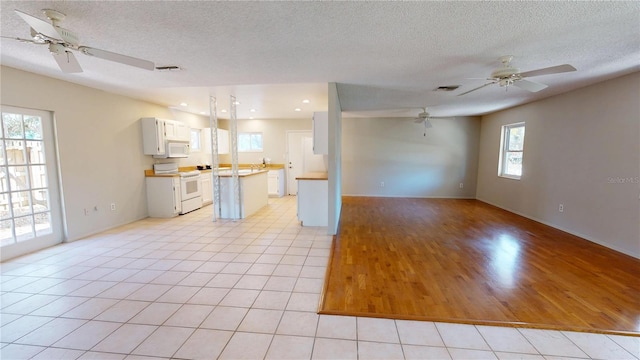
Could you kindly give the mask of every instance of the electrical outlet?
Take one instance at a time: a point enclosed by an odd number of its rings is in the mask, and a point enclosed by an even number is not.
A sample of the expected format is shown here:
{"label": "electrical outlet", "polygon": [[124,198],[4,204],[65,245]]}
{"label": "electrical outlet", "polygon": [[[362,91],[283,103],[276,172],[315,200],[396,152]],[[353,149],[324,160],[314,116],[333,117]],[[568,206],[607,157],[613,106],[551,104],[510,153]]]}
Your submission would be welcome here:
{"label": "electrical outlet", "polygon": [[116,205],[115,203],[111,203],[110,207],[112,211],[115,211],[116,209]]}
{"label": "electrical outlet", "polygon": [[460,182],[459,187],[461,190],[464,186],[464,184],[462,183],[461,184]]}
{"label": "electrical outlet", "polygon": [[382,181],[381,183],[380,181],[380,187],[384,187],[385,185],[386,184]]}
{"label": "electrical outlet", "polygon": [[87,216],[89,215],[89,211],[86,207],[84,210],[84,215]]}
{"label": "electrical outlet", "polygon": [[564,206],[561,202],[561,204],[559,204],[558,210],[559,212],[563,212],[564,210]]}

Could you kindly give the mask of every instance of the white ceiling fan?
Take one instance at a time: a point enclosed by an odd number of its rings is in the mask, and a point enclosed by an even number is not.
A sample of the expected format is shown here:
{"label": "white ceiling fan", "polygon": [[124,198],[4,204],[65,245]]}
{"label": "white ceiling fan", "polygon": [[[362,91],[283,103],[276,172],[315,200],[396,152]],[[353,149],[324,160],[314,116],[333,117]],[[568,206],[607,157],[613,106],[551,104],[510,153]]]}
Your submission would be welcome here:
{"label": "white ceiling fan", "polygon": [[422,112],[419,113],[415,119],[414,117],[414,122],[418,124],[424,124],[424,135],[422,136],[426,136],[426,133],[427,129],[434,127],[433,126],[430,120],[435,119],[445,119],[441,117],[435,117],[431,116],[429,112],[427,112],[427,107],[422,107]]}
{"label": "white ceiling fan", "polygon": [[427,112],[426,107],[423,107],[422,110],[414,120],[415,123],[424,123],[425,129],[433,127],[430,121],[430,114]]}
{"label": "white ceiling fan", "polygon": [[498,58],[504,66],[493,71],[488,79],[490,82],[478,87],[462,93],[457,96],[461,96],[480,89],[490,85],[496,84],[506,88],[512,85],[531,92],[537,92],[546,88],[547,85],[524,79],[530,77],[576,71],[576,70],[572,65],[566,64],[549,67],[525,72],[520,72],[520,69],[511,66],[511,61],[514,56],[509,55]]}
{"label": "white ceiling fan", "polygon": [[61,70],[66,73],[78,73],[83,71],[73,53],[70,50],[78,51],[86,55],[93,56],[103,59],[148,70],[155,70],[155,65],[153,62],[124,55],[90,47],[80,45],[78,36],[71,31],[60,26],[61,21],[66,17],[63,13],[50,9],[44,9],[43,12],[52,23],[47,22],[18,10],[14,10],[30,27],[31,39],[10,38],[16,40],[41,45],[48,45],[49,50],[58,64]]}

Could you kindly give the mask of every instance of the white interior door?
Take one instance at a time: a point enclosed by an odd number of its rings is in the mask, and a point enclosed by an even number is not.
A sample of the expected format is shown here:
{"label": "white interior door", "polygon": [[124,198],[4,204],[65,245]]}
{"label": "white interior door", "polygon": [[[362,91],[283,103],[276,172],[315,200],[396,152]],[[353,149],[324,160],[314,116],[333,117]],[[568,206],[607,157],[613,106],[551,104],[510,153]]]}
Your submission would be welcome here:
{"label": "white interior door", "polygon": [[296,178],[307,172],[318,171],[326,171],[326,156],[313,154],[313,136],[311,131],[289,131],[287,135],[287,195],[297,195],[297,183]]}
{"label": "white interior door", "polygon": [[325,156],[321,155],[314,154],[313,149],[313,137],[303,137],[303,173],[310,172],[320,172],[327,171],[327,167],[325,163]]}
{"label": "white interior door", "polygon": [[296,178],[303,174],[304,170],[304,154],[303,150],[304,142],[304,138],[312,138],[312,131],[289,131],[287,134],[287,162],[286,166],[287,176],[287,195],[297,195],[297,183]]}

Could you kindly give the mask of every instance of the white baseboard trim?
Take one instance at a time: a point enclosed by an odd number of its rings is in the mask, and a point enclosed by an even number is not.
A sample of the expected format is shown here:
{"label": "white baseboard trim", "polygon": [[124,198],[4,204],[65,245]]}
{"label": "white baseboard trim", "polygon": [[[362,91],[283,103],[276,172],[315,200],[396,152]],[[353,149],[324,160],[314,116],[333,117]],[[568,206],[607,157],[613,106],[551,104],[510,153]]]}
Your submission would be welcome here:
{"label": "white baseboard trim", "polygon": [[65,239],[62,243],[68,243],[84,239],[116,228],[122,226],[148,218],[148,216],[145,216],[131,220],[127,220],[123,222],[105,227],[97,230],[93,230],[84,234],[80,234],[73,237]]}
{"label": "white baseboard trim", "polygon": [[391,198],[413,198],[436,199],[477,199],[472,196],[416,196],[394,195],[382,195],[360,194],[344,194],[343,192],[342,196],[357,197],[368,197]]}
{"label": "white baseboard trim", "polygon": [[572,230],[567,229],[557,225],[537,218],[509,208],[500,205],[479,197],[475,199],[488,204],[521,216],[543,224],[554,228],[589,241],[608,248],[632,257],[640,259],[640,253],[633,253],[625,249],[620,248],[616,246],[606,242]]}

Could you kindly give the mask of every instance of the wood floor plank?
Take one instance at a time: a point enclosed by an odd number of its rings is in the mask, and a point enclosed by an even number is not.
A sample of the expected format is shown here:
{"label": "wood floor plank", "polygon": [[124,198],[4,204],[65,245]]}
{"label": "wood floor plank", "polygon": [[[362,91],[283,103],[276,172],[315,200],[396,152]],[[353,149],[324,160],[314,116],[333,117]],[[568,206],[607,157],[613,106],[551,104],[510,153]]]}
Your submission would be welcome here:
{"label": "wood floor plank", "polygon": [[516,326],[640,335],[640,260],[476,200],[395,198],[343,197],[339,231],[335,238],[319,313]]}

